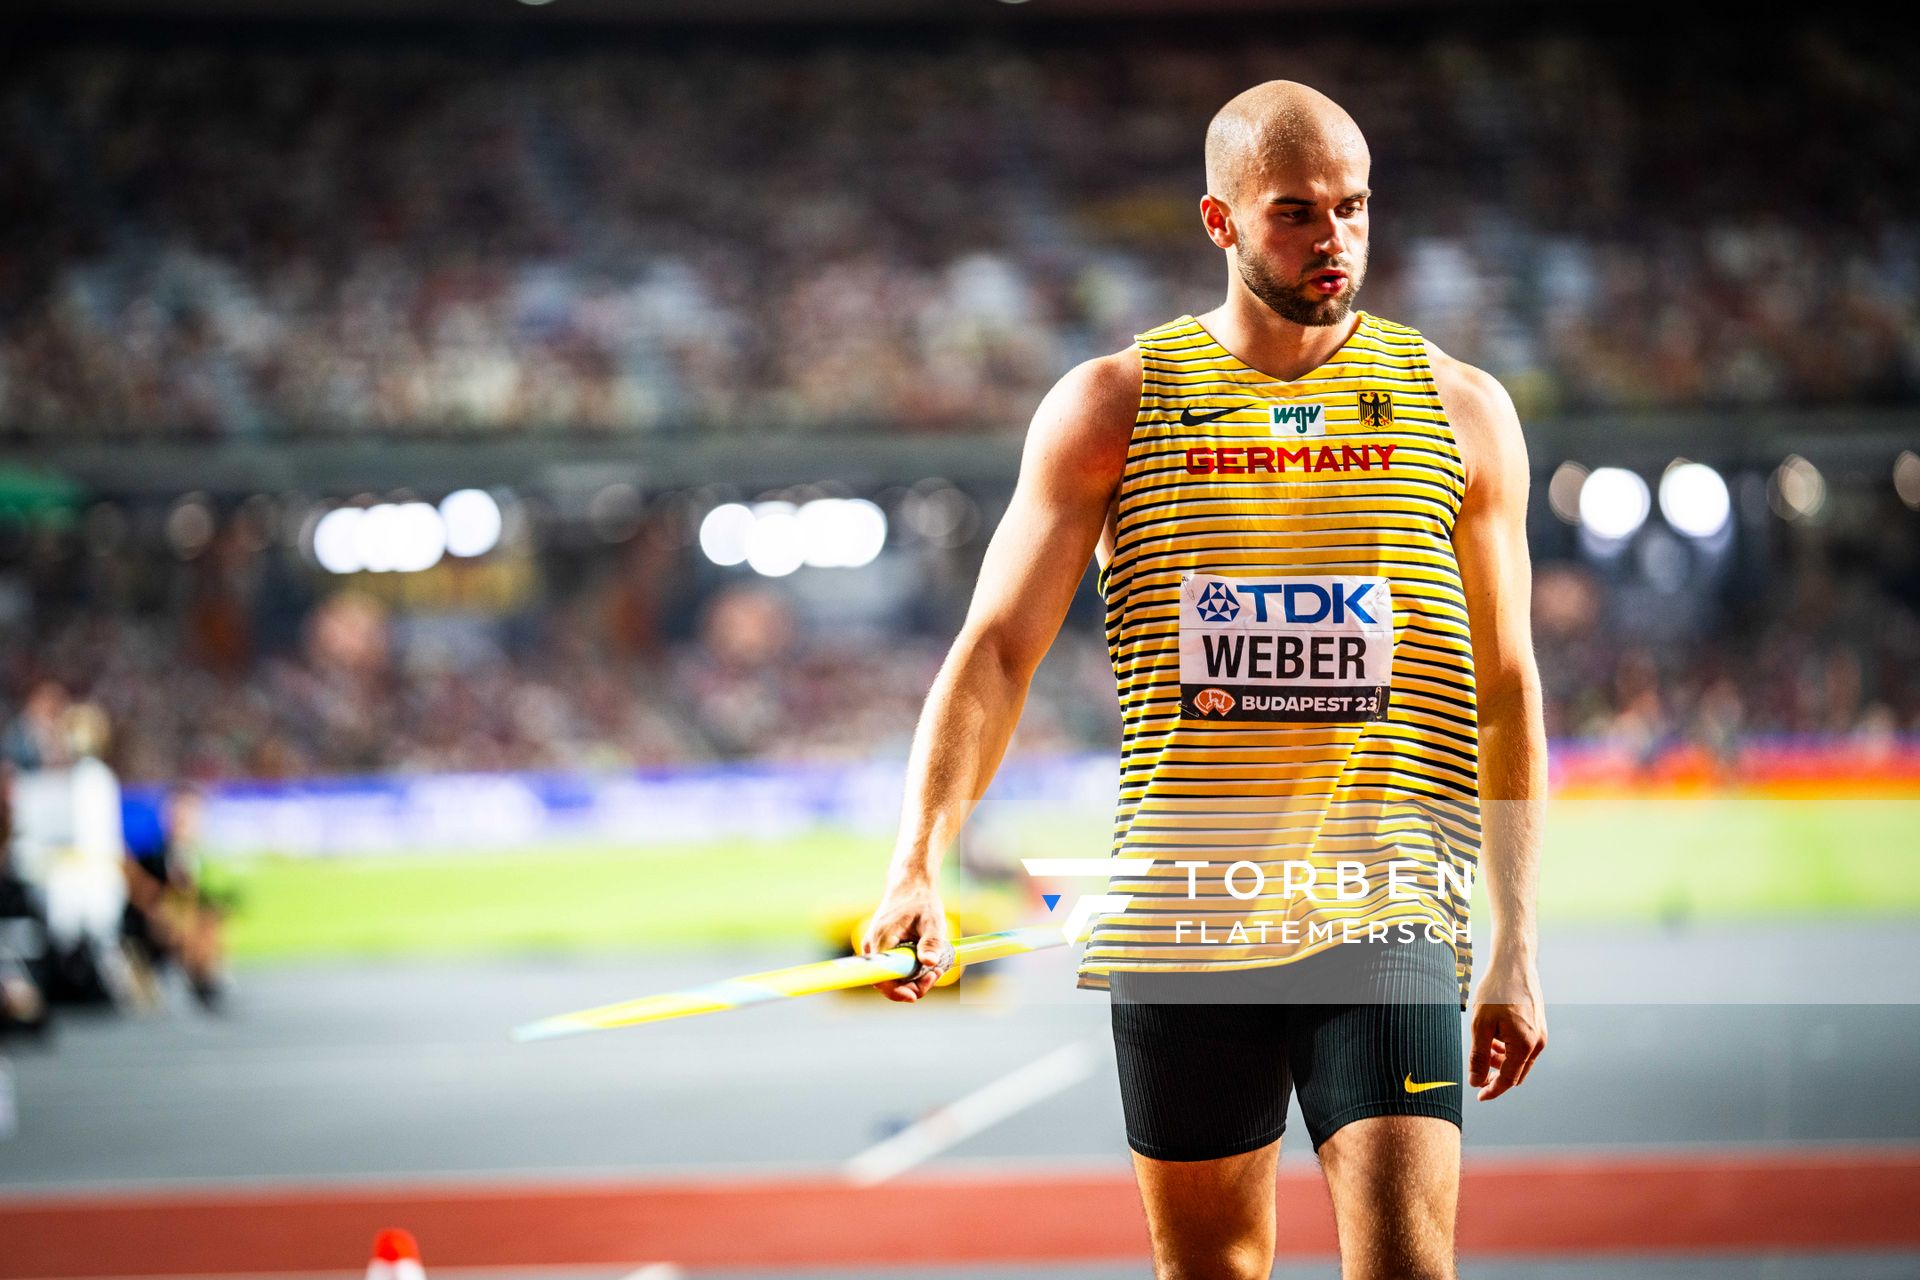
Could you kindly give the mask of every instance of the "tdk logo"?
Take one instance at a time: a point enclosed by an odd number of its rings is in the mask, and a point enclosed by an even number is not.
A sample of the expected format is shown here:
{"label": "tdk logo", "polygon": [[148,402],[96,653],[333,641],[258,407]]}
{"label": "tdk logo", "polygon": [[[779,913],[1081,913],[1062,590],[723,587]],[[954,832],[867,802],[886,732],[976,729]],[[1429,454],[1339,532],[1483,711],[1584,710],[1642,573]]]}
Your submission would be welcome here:
{"label": "tdk logo", "polygon": [[1240,613],[1240,608],[1231,591],[1224,583],[1214,582],[1206,587],[1196,602],[1196,610],[1202,620],[1210,622],[1230,622]]}
{"label": "tdk logo", "polygon": [[[1306,624],[1328,621],[1343,625],[1351,617],[1367,624],[1377,624],[1363,601],[1376,584],[1370,581],[1357,584],[1334,584],[1329,588],[1311,583],[1284,584],[1258,583],[1233,588],[1241,595],[1251,599],[1255,623],[1269,622],[1269,597],[1280,597],[1274,609],[1280,620],[1290,624]],[[1196,609],[1203,620],[1213,622],[1230,621],[1240,611],[1236,605],[1230,612],[1223,610],[1214,593],[1225,595],[1224,584],[1216,582],[1209,585],[1196,602]]]}
{"label": "tdk logo", "polygon": [[1325,435],[1325,406],[1315,403],[1279,404],[1271,406],[1270,433],[1277,436],[1321,437]]}

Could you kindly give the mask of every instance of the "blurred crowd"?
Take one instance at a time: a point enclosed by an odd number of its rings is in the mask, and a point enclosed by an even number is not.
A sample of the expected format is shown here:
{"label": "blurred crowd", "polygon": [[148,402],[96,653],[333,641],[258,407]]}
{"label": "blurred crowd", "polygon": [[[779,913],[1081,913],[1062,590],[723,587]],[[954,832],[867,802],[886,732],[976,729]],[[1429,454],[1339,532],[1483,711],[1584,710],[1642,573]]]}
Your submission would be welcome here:
{"label": "blurred crowd", "polygon": [[[607,599],[592,591],[543,611],[531,633],[451,661],[395,640],[403,630],[379,603],[350,589],[323,600],[305,619],[298,643],[236,663],[209,655],[191,611],[177,616],[98,613],[72,616],[7,647],[4,753],[19,768],[70,763],[61,729],[75,703],[91,707],[111,733],[105,757],[129,783],[498,770],[599,770],[723,761],[804,762],[901,759],[944,651],[944,638],[829,632],[798,626],[782,597],[769,587],[736,586],[708,598],[696,633],[635,653],[605,627]],[[1619,621],[1632,596],[1610,588],[1582,565],[1545,565],[1536,590],[1536,631],[1551,735],[1649,757],[1676,745],[1696,745],[1730,761],[1755,737],[1805,736],[1867,744],[1920,735],[1920,614],[1858,574],[1835,578],[1824,569],[1781,584],[1776,608],[1656,635]],[[1066,627],[1039,672],[1011,750],[1012,755],[1116,750],[1120,723],[1109,664],[1099,631],[1087,618]]]}
{"label": "blurred crowd", "polygon": [[1038,37],[1016,46],[950,36],[815,35],[778,45],[637,30],[594,48],[496,54],[334,44],[50,48],[8,76],[0,104],[0,434],[23,438],[854,428],[1015,429],[1061,369],[1219,296],[1221,263],[1197,230],[1201,138],[1210,112],[1246,84],[1280,75],[1309,81],[1349,105],[1375,149],[1374,262],[1363,305],[1425,329],[1443,347],[1502,376],[1527,414],[1596,409],[1911,402],[1920,388],[1920,220],[1898,194],[1917,184],[1912,35],[1833,22],[1722,41],[1672,31],[1432,39],[1409,30],[1202,42],[1189,26]]}
{"label": "blurred crowd", "polygon": [[[233,674],[196,665],[172,622],[126,617],[77,618],[42,641],[39,679],[0,703],[11,717],[4,748],[17,765],[72,763],[57,726],[75,703],[98,709],[113,729],[107,757],[128,782],[306,777],[360,773],[615,769],[735,760],[807,762],[902,758],[945,649],[931,640],[893,639],[862,647],[824,641],[802,646],[774,637],[750,658],[698,641],[675,646],[658,662],[597,655],[557,616],[528,651],[445,667],[390,659],[385,649],[344,648],[324,632],[385,625],[376,606],[362,597],[342,596],[322,606],[306,645]],[[1036,679],[1013,752],[1059,753],[1119,741],[1111,671],[1096,636],[1067,633]],[[779,605],[754,594],[719,600],[718,607],[780,617]]]}
{"label": "blurred crowd", "polygon": [[[1675,747],[1698,748],[1729,767],[1737,765],[1743,745],[1760,737],[1846,744],[1870,749],[1920,737],[1920,618],[1912,596],[1891,596],[1865,574],[1783,573],[1777,599],[1719,618],[1707,629],[1677,635],[1620,626],[1620,599],[1589,605],[1580,598],[1603,595],[1584,570],[1562,564],[1543,569],[1536,582],[1535,637],[1545,695],[1550,738],[1609,747],[1646,762]],[[1908,592],[1920,587],[1920,579],[1909,576]]]}

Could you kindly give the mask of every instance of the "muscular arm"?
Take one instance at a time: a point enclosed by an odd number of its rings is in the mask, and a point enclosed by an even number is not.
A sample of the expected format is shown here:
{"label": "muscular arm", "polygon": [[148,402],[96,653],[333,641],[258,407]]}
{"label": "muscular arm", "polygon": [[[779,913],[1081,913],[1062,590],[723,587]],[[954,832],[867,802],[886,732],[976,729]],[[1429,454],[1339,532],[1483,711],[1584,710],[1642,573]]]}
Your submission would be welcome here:
{"label": "muscular arm", "polygon": [[945,851],[990,783],[1014,731],[1034,671],[1054,639],[1101,535],[1123,467],[1141,390],[1138,352],[1131,350],[1080,365],[1057,384],[1037,409],[1023,453],[1020,476],[1008,510],[990,541],[966,620],[933,685],[918,724],[908,765],[905,804],[884,898],[867,928],[862,948],[871,952],[916,939],[925,970],[919,978],[880,987],[895,999],[913,999],[930,988],[944,964],[944,922],[938,919],[937,874]]}
{"label": "muscular arm", "polygon": [[1475,1006],[1470,1080],[1488,1099],[1521,1082],[1545,1042],[1545,1022],[1537,972],[1536,886],[1546,791],[1547,758],[1541,692],[1530,632],[1531,571],[1525,532],[1529,471],[1523,435],[1509,396],[1491,375],[1435,353],[1435,378],[1466,464],[1468,486],[1452,539],[1466,595],[1475,666],[1480,736],[1480,783],[1483,830],[1482,873],[1493,917],[1492,940]]}

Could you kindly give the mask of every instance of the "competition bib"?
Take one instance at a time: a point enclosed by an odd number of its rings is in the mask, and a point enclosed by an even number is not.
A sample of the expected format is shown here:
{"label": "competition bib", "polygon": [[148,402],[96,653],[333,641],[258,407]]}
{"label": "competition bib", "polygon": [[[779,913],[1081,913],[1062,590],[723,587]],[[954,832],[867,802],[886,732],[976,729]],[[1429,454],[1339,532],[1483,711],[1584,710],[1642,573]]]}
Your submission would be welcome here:
{"label": "competition bib", "polygon": [[1385,719],[1390,692],[1393,639],[1391,588],[1385,577],[1317,576],[1263,578],[1226,577],[1194,573],[1183,579],[1179,610],[1179,648],[1182,716],[1191,719],[1302,722],[1362,722]]}

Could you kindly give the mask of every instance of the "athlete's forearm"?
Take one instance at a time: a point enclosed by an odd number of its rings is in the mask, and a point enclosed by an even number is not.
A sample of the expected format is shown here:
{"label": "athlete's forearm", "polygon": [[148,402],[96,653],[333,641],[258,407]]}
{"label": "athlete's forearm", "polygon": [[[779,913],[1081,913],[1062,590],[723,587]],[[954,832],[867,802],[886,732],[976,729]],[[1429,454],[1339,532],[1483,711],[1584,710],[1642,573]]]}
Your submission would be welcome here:
{"label": "athlete's forearm", "polygon": [[931,690],[916,729],[907,772],[905,801],[889,878],[895,881],[934,881],[946,851],[988,787],[1004,755],[1024,704],[1031,676],[1008,659],[990,635],[964,633],[949,654]]}
{"label": "athlete's forearm", "polygon": [[1547,754],[1540,690],[1536,679],[1519,681],[1481,709],[1481,782],[1483,837],[1481,867],[1493,916],[1493,954],[1531,962],[1537,951],[1537,885],[1547,786]]}

